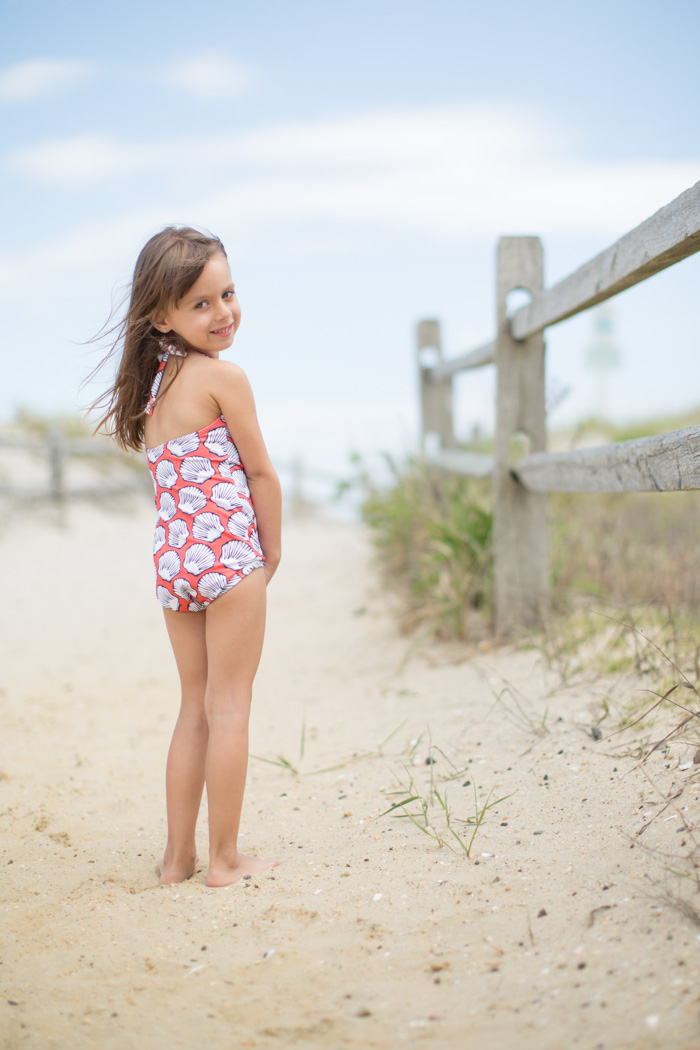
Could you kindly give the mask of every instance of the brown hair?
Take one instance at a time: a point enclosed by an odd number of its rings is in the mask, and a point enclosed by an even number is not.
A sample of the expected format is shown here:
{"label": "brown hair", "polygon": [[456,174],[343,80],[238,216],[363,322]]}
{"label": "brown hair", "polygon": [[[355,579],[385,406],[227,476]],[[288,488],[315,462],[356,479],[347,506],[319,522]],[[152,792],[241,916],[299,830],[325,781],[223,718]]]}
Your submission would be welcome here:
{"label": "brown hair", "polygon": [[[144,412],[158,365],[162,336],[152,325],[150,317],[176,305],[199,278],[208,260],[218,252],[226,254],[222,242],[211,234],[188,227],[170,227],[164,229],[149,240],[139,254],[127,298],[128,302],[124,318],[111,328],[105,327],[96,339],[107,337],[112,344],[109,353],[91,374],[88,381],[117,353],[121,355],[113,385],[90,407],[103,412],[95,430],[103,427],[122,449],[142,450],[144,434]],[[167,336],[168,342],[187,350],[187,345],[174,333]]]}

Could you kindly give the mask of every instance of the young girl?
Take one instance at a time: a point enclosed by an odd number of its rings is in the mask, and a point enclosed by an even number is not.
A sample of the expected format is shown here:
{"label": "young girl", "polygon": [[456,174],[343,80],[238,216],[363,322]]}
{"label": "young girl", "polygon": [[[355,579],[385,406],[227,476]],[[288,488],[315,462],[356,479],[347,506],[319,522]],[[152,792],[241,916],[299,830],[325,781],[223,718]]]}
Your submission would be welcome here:
{"label": "young girl", "polygon": [[122,351],[114,385],[101,402],[106,407],[101,421],[123,449],[145,449],[155,486],[157,517],[153,548],[156,570],[156,594],[161,603],[181,682],[181,705],[168,756],[166,774],[168,837],[159,870],[161,884],[179,883],[193,875],[196,860],[195,831],[203,788],[206,782],[209,822],[208,887],[223,887],[278,861],[240,854],[237,843],[248,761],[248,731],[252,686],[260,657],[264,631],[266,586],[280,562],[280,486],[263,441],[248,380],[239,366],[218,359],[231,346],[241,315],[224,247],[218,239],[189,228],[168,227],[148,241],[137,259],[125,318],[117,329],[113,352]]}

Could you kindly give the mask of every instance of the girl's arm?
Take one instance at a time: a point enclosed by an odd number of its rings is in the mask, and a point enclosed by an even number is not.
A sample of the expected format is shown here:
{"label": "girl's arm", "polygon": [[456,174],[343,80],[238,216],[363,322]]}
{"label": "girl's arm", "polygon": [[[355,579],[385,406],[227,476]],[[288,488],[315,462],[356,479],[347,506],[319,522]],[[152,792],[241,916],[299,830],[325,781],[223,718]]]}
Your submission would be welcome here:
{"label": "girl's arm", "polygon": [[247,477],[257,520],[259,538],[265,558],[265,571],[268,583],[279,564],[281,554],[281,492],[279,480],[268,455],[258,421],[252,390],[245,374],[238,366],[229,362],[220,362],[217,377],[216,398],[238,451]]}

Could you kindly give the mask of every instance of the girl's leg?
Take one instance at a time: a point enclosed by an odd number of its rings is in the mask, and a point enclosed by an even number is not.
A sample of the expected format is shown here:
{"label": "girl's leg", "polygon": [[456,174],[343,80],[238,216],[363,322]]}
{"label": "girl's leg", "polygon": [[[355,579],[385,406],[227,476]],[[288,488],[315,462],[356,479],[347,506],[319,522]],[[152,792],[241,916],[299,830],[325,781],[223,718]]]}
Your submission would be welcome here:
{"label": "girl's leg", "polygon": [[196,859],[195,830],[204,785],[208,730],[205,708],[205,697],[207,677],[207,662],[205,628],[205,613],[176,612],[164,610],[167,629],[175,656],[182,687],[181,707],[171,742],[166,769],[166,788],[168,839],[164,856],[159,866],[162,884],[181,882],[193,874]]}
{"label": "girl's leg", "polygon": [[210,605],[206,611],[207,684],[205,702],[209,733],[206,761],[206,780],[209,817],[210,855],[207,886],[226,886],[259,869],[275,866],[276,861],[244,856],[238,852],[237,842],[248,760],[248,729],[253,680],[258,666],[263,642],[265,619],[265,573],[258,568]]}

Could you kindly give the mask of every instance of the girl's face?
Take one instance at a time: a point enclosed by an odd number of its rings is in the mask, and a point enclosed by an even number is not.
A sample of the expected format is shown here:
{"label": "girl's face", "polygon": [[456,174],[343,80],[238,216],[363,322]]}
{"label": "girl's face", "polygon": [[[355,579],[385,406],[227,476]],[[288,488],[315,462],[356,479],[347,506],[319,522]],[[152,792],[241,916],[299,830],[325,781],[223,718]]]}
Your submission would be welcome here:
{"label": "girl's face", "polygon": [[240,324],[241,313],[226,256],[217,251],[206,263],[199,278],[176,305],[154,319],[152,323],[156,329],[164,334],[174,332],[194,348],[212,356],[231,346],[235,332]]}

